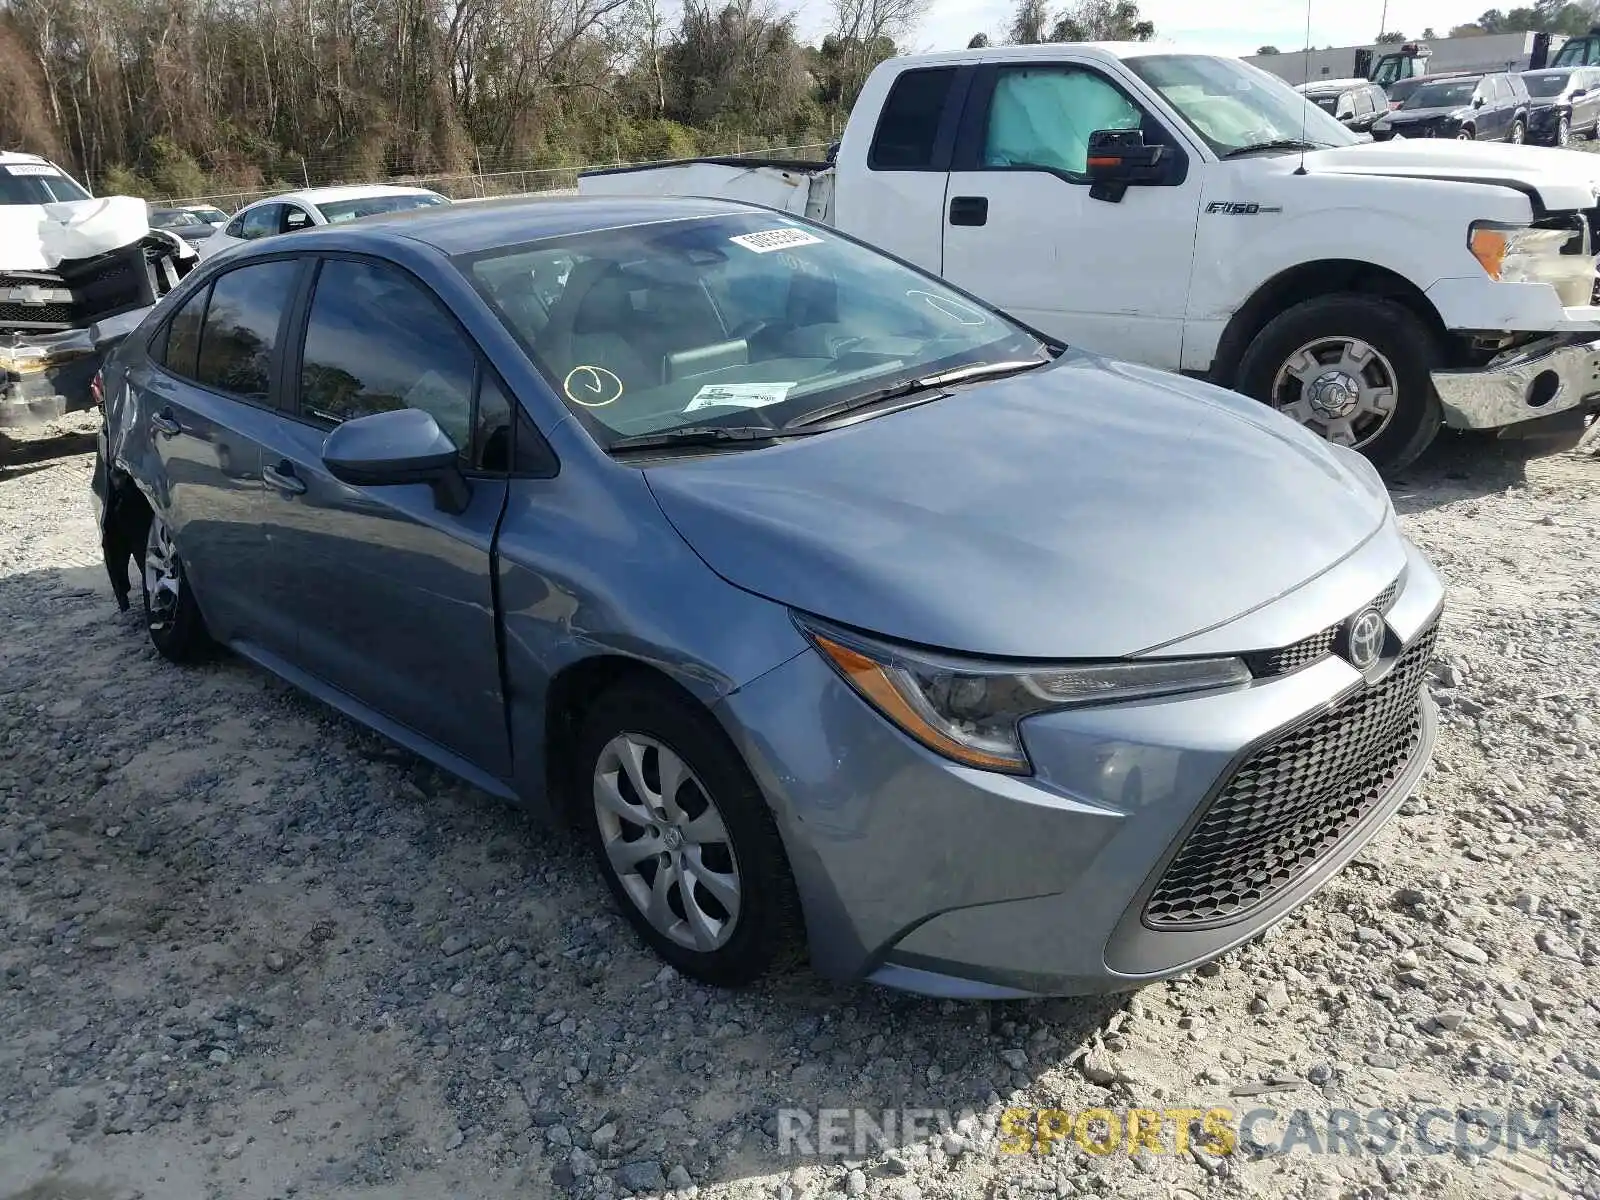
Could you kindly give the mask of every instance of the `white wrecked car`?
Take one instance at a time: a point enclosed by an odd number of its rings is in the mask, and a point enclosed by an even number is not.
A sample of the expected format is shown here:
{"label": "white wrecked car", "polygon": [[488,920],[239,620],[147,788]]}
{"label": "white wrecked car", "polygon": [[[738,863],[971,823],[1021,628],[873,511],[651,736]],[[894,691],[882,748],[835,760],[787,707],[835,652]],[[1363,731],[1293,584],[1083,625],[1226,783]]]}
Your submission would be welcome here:
{"label": "white wrecked car", "polygon": [[193,248],[171,233],[149,227],[145,200],[126,196],[96,198],[58,166],[36,155],[0,152],[0,427],[26,418],[45,419],[92,405],[90,384],[106,344],[137,323],[138,316],[175,285],[199,261]]}

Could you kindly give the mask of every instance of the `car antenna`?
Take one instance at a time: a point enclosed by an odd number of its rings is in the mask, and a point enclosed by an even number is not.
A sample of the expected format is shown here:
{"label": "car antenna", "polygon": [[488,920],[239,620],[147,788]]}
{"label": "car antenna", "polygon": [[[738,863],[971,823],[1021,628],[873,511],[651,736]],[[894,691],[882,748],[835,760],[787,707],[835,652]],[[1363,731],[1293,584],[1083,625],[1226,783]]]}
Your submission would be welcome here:
{"label": "car antenna", "polygon": [[[1312,0],[1306,0],[1306,25],[1303,61],[1304,86],[1308,88],[1310,80],[1310,69],[1312,9]],[[1302,134],[1300,150],[1300,162],[1294,174],[1301,177],[1307,174],[1305,163],[1305,148],[1308,129],[1308,110],[1310,103],[1308,92],[1302,92]]]}

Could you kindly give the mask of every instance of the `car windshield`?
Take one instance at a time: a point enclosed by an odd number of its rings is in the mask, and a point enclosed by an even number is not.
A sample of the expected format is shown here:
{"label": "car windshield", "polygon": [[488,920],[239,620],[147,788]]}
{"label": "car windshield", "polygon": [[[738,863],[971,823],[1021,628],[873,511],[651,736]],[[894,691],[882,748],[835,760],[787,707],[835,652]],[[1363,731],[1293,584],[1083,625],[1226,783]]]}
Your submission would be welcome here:
{"label": "car windshield", "polygon": [[91,198],[87,191],[52,165],[41,163],[0,164],[0,205],[35,205],[86,200]]}
{"label": "car windshield", "polygon": [[189,210],[204,224],[225,224],[229,217],[220,209],[209,207],[202,207]]}
{"label": "car windshield", "polygon": [[165,229],[181,227],[202,227],[205,223],[192,213],[187,211],[156,210],[151,212],[149,222],[152,227]]}
{"label": "car windshield", "polygon": [[1462,80],[1434,82],[1420,86],[1406,100],[1401,107],[1406,110],[1461,107],[1470,103],[1480,82],[1475,77]]}
{"label": "car windshield", "polygon": [[567,237],[465,257],[462,267],[530,354],[547,381],[603,446],[621,438],[714,426],[781,427],[851,401],[953,369],[989,364],[1031,365],[1048,361],[1049,351],[1033,334],[937,281],[833,233],[776,214],[754,213],[662,222]]}
{"label": "car windshield", "polygon": [[1340,98],[1340,93],[1323,93],[1319,94],[1311,94],[1309,98],[1319,109],[1331,114],[1336,112]]}
{"label": "car windshield", "polygon": [[1125,64],[1154,88],[1219,155],[1273,143],[1309,143],[1314,145],[1341,146],[1354,144],[1361,139],[1281,80],[1236,59],[1196,55],[1151,55],[1128,58]]}
{"label": "car windshield", "polygon": [[1391,105],[1400,104],[1414,92],[1423,83],[1420,78],[1400,79],[1386,86],[1386,94]]}
{"label": "car windshield", "polygon": [[365,217],[388,213],[394,213],[441,205],[449,202],[439,195],[406,193],[374,196],[336,201],[319,202],[316,206],[329,224],[337,224]]}
{"label": "car windshield", "polygon": [[1565,72],[1555,74],[1524,74],[1523,79],[1531,96],[1544,98],[1557,96],[1564,91],[1570,79],[1570,75]]}

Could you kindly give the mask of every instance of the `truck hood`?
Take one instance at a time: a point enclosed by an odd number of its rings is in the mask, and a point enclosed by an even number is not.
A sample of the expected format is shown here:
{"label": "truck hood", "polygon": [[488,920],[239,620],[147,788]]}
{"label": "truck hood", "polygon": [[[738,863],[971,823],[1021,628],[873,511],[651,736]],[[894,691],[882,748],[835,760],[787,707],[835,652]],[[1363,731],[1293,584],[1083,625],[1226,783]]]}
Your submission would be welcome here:
{"label": "truck hood", "polygon": [[54,270],[62,261],[89,258],[139,241],[149,230],[145,201],[136,197],[118,196],[41,205],[0,205],[0,271]]}
{"label": "truck hood", "polygon": [[680,459],[646,468],[646,478],[667,518],[713,571],[745,590],[838,622],[907,642],[999,658],[1124,657],[1214,627],[1289,592],[1338,563],[1378,531],[1390,511],[1381,485],[1298,425],[1243,397],[1168,374],[1072,352],[1052,368],[962,391],[926,405],[771,447]]}
{"label": "truck hood", "polygon": [[1526,145],[1438,140],[1400,139],[1324,149],[1305,155],[1308,172],[1422,178],[1517,186],[1521,190],[1533,190],[1547,209],[1554,211],[1593,208],[1600,193],[1600,157],[1581,152]]}

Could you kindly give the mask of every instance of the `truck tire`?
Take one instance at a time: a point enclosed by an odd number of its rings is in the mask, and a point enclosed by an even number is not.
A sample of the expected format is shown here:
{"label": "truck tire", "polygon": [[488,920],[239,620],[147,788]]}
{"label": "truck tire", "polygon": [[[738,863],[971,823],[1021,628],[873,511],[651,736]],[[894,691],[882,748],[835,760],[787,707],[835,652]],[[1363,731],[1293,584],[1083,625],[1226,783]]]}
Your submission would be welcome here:
{"label": "truck tire", "polygon": [[1369,295],[1339,294],[1310,299],[1285,310],[1265,326],[1246,350],[1237,373],[1236,390],[1268,404],[1325,437],[1363,453],[1381,472],[1395,472],[1410,464],[1431,443],[1441,426],[1441,407],[1430,374],[1440,354],[1433,334],[1409,309],[1391,301]]}

